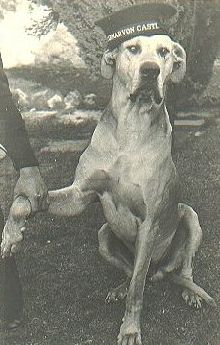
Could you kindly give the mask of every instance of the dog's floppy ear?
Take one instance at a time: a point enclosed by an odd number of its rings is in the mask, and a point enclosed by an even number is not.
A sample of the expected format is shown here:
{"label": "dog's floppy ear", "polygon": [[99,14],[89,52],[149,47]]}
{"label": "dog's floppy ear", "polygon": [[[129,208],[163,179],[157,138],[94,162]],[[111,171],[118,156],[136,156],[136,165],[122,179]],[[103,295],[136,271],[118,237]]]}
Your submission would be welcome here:
{"label": "dog's floppy ear", "polygon": [[104,78],[109,79],[111,79],[113,75],[115,66],[115,62],[118,51],[118,49],[116,48],[113,50],[106,50],[104,54],[103,55],[101,62],[101,74]]}
{"label": "dog's floppy ear", "polygon": [[185,75],[186,69],[186,53],[184,49],[180,44],[176,43],[173,44],[173,49],[172,51],[174,58],[173,70],[171,75],[171,79],[173,83],[177,83],[181,82]]}

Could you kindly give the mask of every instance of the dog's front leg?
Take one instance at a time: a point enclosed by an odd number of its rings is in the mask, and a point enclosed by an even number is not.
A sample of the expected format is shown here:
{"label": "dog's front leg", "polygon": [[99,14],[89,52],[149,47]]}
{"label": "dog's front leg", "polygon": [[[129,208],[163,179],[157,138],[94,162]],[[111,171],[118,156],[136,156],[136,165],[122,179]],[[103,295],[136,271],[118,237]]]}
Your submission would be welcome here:
{"label": "dog's front leg", "polygon": [[140,227],[137,237],[135,247],[135,258],[133,275],[131,281],[127,297],[126,304],[126,309],[122,324],[118,338],[118,345],[141,345],[140,318],[141,311],[143,302],[143,295],[147,272],[149,267],[152,255],[154,245],[155,233],[156,232],[155,227],[152,226],[152,222],[149,220],[145,220]]}
{"label": "dog's front leg", "polygon": [[49,213],[56,215],[65,216],[74,216],[82,213],[87,206],[88,205],[96,200],[97,196],[94,192],[87,189],[86,191],[81,188],[78,184],[73,183],[71,186],[62,189],[51,191],[49,191],[48,195]]}
{"label": "dog's front leg", "polygon": [[[57,190],[48,192],[48,201],[49,207],[48,211],[53,214],[63,216],[72,216],[77,215],[83,212],[87,205],[96,200],[96,194],[88,188],[89,189],[85,190],[78,184],[73,183],[71,186]],[[31,216],[32,212],[31,205],[27,197],[19,196],[13,203],[10,210],[9,215],[2,234],[1,250],[1,254],[3,258],[10,255],[18,249],[19,245],[23,238],[23,232],[25,228],[25,223],[27,218]]]}

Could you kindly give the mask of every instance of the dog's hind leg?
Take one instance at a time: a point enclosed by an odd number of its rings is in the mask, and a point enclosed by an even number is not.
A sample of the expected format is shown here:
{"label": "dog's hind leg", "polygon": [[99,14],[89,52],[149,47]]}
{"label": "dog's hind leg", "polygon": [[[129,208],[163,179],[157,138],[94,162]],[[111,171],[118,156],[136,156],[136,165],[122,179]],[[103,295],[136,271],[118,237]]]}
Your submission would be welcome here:
{"label": "dog's hind leg", "polygon": [[185,245],[183,259],[182,266],[180,274],[183,277],[190,280],[193,280],[192,267],[193,258],[194,258],[197,251],[201,243],[202,237],[202,230],[200,225],[199,222],[197,213],[189,206],[185,204],[180,203],[178,206],[180,216],[184,226],[187,232],[187,237]]}
{"label": "dog's hind leg", "polygon": [[127,275],[127,279],[123,283],[117,287],[110,290],[106,298],[107,302],[116,301],[120,299],[124,299],[127,294],[128,288],[133,272],[133,258],[131,253],[122,241],[115,236],[108,224],[104,224],[98,233],[99,247],[99,251],[103,258],[104,258],[111,264],[121,270]]}
{"label": "dog's hind leg", "polygon": [[185,226],[188,231],[188,234],[184,253],[182,265],[179,275],[171,276],[174,282],[185,288],[184,289],[182,295],[182,296],[186,303],[197,308],[201,308],[201,301],[204,300],[209,304],[213,306],[216,305],[214,301],[202,288],[198,286],[193,282],[193,278],[192,267],[193,259],[198,249],[202,239],[202,230],[200,226],[197,213],[189,206],[185,204],[178,204],[179,212]]}
{"label": "dog's hind leg", "polygon": [[192,279],[192,261],[199,246],[202,238],[202,231],[199,223],[197,214],[192,208],[187,205],[183,204],[178,204],[178,210],[180,221],[176,232],[173,239],[167,256],[164,261],[162,265],[154,276],[150,280],[155,281],[159,280],[163,278],[165,274],[172,272],[181,266],[181,275],[188,279]]}
{"label": "dog's hind leg", "polygon": [[[178,205],[180,220],[181,221],[174,238],[170,250],[168,259],[164,265],[158,270],[151,280],[156,281],[163,278],[168,273],[172,273],[168,278],[184,288],[182,296],[186,303],[197,308],[201,307],[201,300],[205,300],[208,304],[214,305],[214,300],[200,287],[196,285],[193,281],[192,264],[194,256],[198,249],[202,239],[202,230],[200,226],[197,213],[189,206],[181,203]],[[178,274],[172,272],[178,269],[180,268]]]}
{"label": "dog's hind leg", "polygon": [[167,274],[172,272],[179,268],[181,264],[183,261],[183,257],[185,252],[185,248],[187,237],[187,232],[185,228],[183,226],[183,222],[181,221],[178,226],[178,227],[174,236],[167,254],[166,255],[159,264],[159,268],[157,270],[150,279],[152,282],[156,282],[163,279]]}

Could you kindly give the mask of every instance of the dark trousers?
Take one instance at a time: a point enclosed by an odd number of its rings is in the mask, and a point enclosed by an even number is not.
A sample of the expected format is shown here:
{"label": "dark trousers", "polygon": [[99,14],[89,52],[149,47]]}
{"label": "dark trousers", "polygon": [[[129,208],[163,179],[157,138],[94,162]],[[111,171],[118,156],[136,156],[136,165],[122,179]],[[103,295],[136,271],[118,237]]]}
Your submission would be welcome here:
{"label": "dark trousers", "polygon": [[[14,256],[4,259],[0,258],[0,309],[1,315],[0,313],[0,318],[6,321],[12,321],[21,318],[23,313],[23,302],[22,289],[16,264]],[[4,225],[4,218],[1,208],[0,211],[0,240],[2,237],[2,233]]]}

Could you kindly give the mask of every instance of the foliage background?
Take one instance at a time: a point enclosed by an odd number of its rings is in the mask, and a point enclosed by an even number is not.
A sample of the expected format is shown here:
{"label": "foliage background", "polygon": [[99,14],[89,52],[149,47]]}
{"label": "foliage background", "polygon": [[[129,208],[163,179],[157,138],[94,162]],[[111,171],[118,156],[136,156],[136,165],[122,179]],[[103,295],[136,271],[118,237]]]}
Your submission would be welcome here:
{"label": "foliage background", "polygon": [[[205,88],[211,76],[212,72],[213,62],[216,57],[219,47],[220,26],[219,19],[219,13],[220,6],[219,1],[211,0],[162,0],[165,2],[170,3],[176,7],[178,11],[178,15],[170,30],[172,37],[181,43],[186,50],[188,58],[187,71],[187,75],[183,84],[177,91],[171,90],[173,100],[178,99],[179,104],[185,103],[189,96],[192,99],[197,97]],[[94,23],[99,18],[115,11],[133,4],[137,4],[149,2],[162,2],[161,0],[100,0],[96,1],[90,0],[57,0],[53,1],[49,0],[41,0],[42,4],[46,4],[50,7],[58,14],[59,20],[63,21],[78,40],[82,53],[83,57],[87,64],[91,78],[96,79],[99,75],[99,62],[105,48],[105,43],[104,36],[95,30]]]}

